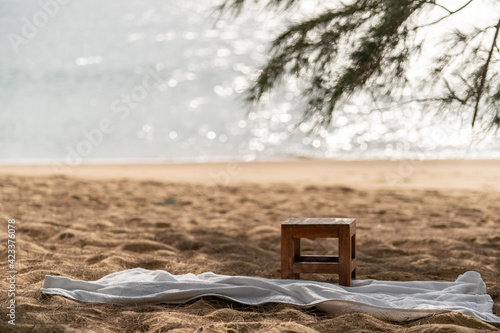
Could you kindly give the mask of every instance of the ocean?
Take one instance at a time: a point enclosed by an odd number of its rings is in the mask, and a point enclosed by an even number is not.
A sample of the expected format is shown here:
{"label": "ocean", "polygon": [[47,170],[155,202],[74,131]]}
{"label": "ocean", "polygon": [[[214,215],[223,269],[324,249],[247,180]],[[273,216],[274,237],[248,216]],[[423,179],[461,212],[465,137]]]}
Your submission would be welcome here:
{"label": "ocean", "polygon": [[287,82],[281,93],[258,108],[250,109],[243,101],[244,92],[252,76],[266,58],[267,44],[286,26],[287,20],[252,11],[236,19],[228,18],[217,20],[211,14],[216,1],[146,0],[142,1],[120,0],[48,0],[34,1],[0,0],[0,164],[40,164],[56,162],[71,165],[86,163],[145,163],[276,160],[300,158],[349,159],[393,159],[500,158],[500,134],[472,130],[466,118],[433,116],[432,112],[423,112],[418,105],[409,104],[393,110],[375,111],[360,102],[347,105],[336,116],[330,127],[311,134],[309,124],[297,125],[301,117],[299,91],[295,82]]}

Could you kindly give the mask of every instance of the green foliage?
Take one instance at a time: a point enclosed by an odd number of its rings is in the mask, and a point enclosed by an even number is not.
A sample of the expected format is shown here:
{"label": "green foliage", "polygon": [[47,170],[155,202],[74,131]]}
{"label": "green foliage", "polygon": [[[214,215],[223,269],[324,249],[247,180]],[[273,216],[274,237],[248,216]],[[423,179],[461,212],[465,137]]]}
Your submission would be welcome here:
{"label": "green foliage", "polygon": [[[396,101],[408,97],[408,71],[428,42],[427,38],[421,38],[421,31],[448,19],[459,12],[466,11],[472,2],[482,0],[469,0],[453,11],[434,0],[354,0],[347,3],[338,2],[336,7],[323,11],[317,15],[292,24],[273,41],[270,47],[270,57],[245,95],[248,103],[257,104],[266,94],[275,90],[279,83],[293,76],[301,82],[305,107],[303,121],[314,120],[317,125],[327,125],[331,123],[334,112],[357,93],[367,91],[374,101]],[[442,51],[433,61],[425,82],[421,81],[418,100],[440,110],[453,110],[459,113],[470,113],[473,127],[479,120],[491,128],[498,128],[500,124],[500,50],[497,44],[500,27],[500,15],[497,24],[480,26],[481,22],[473,29],[458,27],[441,42]],[[260,3],[271,9],[284,13],[298,9],[301,0],[254,0],[253,3]],[[227,0],[217,8],[221,14],[239,15],[249,0]],[[485,12],[498,7],[494,0],[483,5]],[[443,13],[438,18],[432,18],[431,12]]]}

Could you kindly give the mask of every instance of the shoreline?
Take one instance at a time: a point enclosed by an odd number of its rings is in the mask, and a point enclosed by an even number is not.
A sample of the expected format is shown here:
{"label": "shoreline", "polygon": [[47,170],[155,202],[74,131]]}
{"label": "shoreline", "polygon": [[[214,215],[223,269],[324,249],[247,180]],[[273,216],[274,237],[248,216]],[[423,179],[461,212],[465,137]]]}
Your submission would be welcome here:
{"label": "shoreline", "polygon": [[298,185],[335,185],[371,189],[412,189],[453,190],[500,191],[500,159],[486,160],[360,160],[356,161],[301,159],[299,160],[242,162],[193,163],[97,164],[84,164],[61,169],[53,165],[0,165],[0,175],[35,176],[64,176],[88,179],[123,179],[150,180],[166,182],[198,183],[208,185],[222,186],[246,183],[271,184],[284,183]]}

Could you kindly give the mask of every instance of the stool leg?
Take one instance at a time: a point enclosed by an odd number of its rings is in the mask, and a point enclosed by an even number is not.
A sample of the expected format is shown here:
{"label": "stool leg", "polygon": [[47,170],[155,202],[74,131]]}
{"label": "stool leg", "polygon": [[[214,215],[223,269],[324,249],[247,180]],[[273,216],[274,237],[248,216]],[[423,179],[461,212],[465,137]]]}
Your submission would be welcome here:
{"label": "stool leg", "polygon": [[349,227],[340,227],[339,230],[339,284],[341,285],[350,287],[351,285],[352,272],[351,271],[351,262],[352,250],[351,237]]}
{"label": "stool leg", "polygon": [[292,228],[282,226],[281,231],[281,279],[294,279],[293,272],[293,268],[294,252],[293,245]]}
{"label": "stool leg", "polygon": [[[300,238],[293,238],[294,255],[294,259],[293,262],[296,262],[300,261]],[[293,279],[300,279],[300,273],[293,273]],[[293,270],[293,263],[292,264],[292,272]]]}
{"label": "stool leg", "polygon": [[[356,257],[356,234],[354,234],[351,239],[352,239],[351,243],[352,251],[352,259],[355,259]],[[353,271],[352,269],[352,273],[351,277],[352,279],[356,279],[356,267],[354,267]]]}

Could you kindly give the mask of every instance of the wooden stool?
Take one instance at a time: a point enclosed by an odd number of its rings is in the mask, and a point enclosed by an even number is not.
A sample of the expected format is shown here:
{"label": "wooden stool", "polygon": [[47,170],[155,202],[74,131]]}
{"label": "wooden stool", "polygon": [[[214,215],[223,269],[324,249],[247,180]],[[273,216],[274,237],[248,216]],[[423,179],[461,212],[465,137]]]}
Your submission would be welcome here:
{"label": "wooden stool", "polygon": [[[292,218],[281,224],[281,279],[300,279],[300,273],[331,273],[339,275],[339,284],[345,286],[351,286],[351,279],[356,279],[355,238],[356,230],[355,223],[355,219],[337,218]],[[300,238],[339,238],[339,256],[311,255],[300,255]]]}

